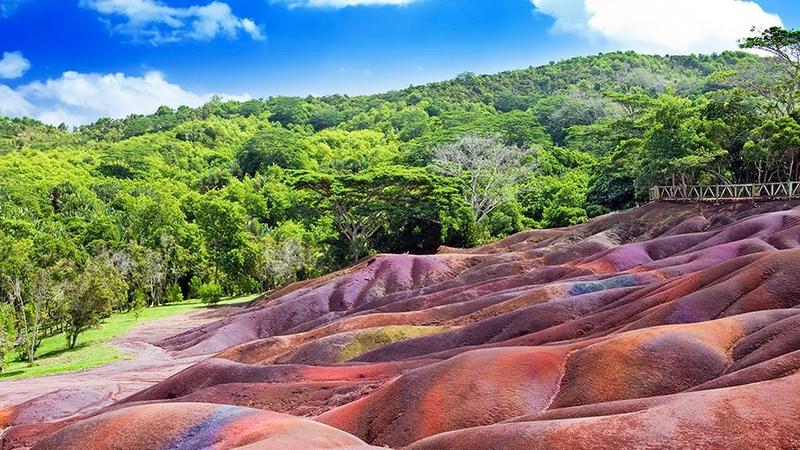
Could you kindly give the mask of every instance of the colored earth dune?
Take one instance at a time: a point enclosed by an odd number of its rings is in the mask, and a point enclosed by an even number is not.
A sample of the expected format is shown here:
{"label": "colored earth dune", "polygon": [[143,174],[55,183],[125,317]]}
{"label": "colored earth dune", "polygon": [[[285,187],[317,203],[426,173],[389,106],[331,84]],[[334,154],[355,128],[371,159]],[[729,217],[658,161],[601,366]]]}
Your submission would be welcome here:
{"label": "colored earth dune", "polygon": [[66,404],[86,393],[58,391],[0,411],[0,448],[67,449],[343,449],[347,448],[470,449],[719,448],[746,449],[800,448],[800,207],[778,202],[756,205],[695,205],[653,204],[565,229],[529,231],[481,248],[466,250],[445,248],[432,256],[378,255],[324,278],[285,287],[222,319],[164,340],[158,345],[178,356],[209,356],[186,369],[127,398],[83,414]]}

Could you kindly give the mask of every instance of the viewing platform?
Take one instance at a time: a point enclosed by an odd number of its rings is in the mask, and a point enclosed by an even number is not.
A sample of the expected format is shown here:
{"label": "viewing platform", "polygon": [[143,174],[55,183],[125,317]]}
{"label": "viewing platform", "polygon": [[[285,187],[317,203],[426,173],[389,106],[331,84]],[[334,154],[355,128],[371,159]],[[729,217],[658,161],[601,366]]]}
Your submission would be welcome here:
{"label": "viewing platform", "polygon": [[662,186],[655,186],[650,189],[650,202],[734,202],[800,199],[800,182],[794,182],[751,184],[696,185]]}

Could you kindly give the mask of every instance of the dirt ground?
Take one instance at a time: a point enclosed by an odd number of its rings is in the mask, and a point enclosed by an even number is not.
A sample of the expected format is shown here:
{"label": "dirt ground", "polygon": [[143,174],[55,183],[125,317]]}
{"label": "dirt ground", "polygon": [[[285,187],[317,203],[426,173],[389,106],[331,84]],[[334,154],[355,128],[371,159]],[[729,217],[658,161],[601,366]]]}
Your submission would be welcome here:
{"label": "dirt ground", "polygon": [[[0,408],[27,402],[33,408],[26,408],[26,414],[38,414],[41,421],[55,417],[64,418],[79,412],[85,414],[99,409],[161,381],[206,357],[208,355],[197,355],[189,357],[174,355],[152,343],[181,332],[216,320],[237,310],[239,306],[227,306],[211,310],[193,311],[187,314],[145,322],[135,327],[125,335],[111,342],[122,351],[129,354],[131,358],[81,372],[0,382]],[[54,403],[59,405],[59,411],[51,410]],[[41,409],[31,404],[42,403]]]}

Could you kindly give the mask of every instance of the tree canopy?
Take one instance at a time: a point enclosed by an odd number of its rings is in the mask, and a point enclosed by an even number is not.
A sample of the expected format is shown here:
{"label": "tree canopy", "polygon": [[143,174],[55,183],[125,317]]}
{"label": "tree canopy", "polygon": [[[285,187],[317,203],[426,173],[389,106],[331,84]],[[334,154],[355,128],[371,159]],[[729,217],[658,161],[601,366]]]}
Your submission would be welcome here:
{"label": "tree canopy", "polygon": [[769,52],[770,58],[742,52],[664,57],[619,52],[574,59],[492,75],[463,74],[452,80],[369,96],[277,97],[240,102],[215,99],[198,108],[159,108],[154,114],[102,119],[71,131],[26,118],[0,118],[0,266],[0,355],[12,348],[34,360],[39,335],[66,329],[74,346],[80,333],[115,310],[129,310],[198,295],[212,303],[227,295],[265,290],[334,270],[374,252],[433,253],[440,246],[472,247],[528,228],[568,226],[645,200],[650,185],[664,183],[764,182],[797,179],[800,138],[796,97],[800,83],[800,39],[796,31],[771,29],[741,42],[743,48]]}

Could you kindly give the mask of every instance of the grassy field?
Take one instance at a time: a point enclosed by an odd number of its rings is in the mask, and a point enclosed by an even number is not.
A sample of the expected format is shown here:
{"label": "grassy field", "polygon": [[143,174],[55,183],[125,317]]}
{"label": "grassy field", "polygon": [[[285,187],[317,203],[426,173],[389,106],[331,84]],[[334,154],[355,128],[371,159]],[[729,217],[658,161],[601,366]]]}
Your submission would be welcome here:
{"label": "grassy field", "polygon": [[[49,375],[79,371],[107,364],[114,361],[131,357],[116,348],[110,341],[126,333],[133,327],[144,322],[185,314],[192,311],[208,308],[198,300],[188,300],[183,302],[142,310],[137,321],[133,312],[111,315],[98,328],[89,330],[80,335],[76,347],[72,350],[67,349],[67,340],[65,334],[58,334],[44,339],[37,352],[37,360],[33,366],[19,360],[18,356],[14,353],[9,356],[5,370],[0,375],[0,381]],[[218,305],[230,305],[247,302],[257,296],[249,296],[221,301]]]}

